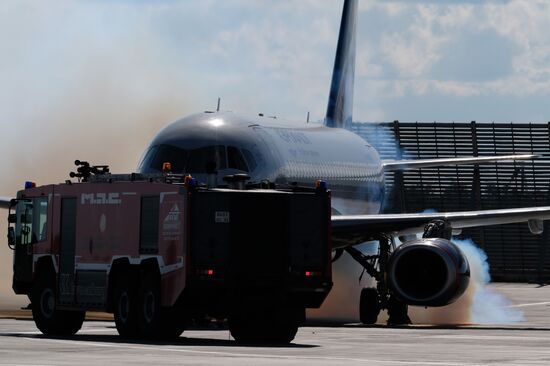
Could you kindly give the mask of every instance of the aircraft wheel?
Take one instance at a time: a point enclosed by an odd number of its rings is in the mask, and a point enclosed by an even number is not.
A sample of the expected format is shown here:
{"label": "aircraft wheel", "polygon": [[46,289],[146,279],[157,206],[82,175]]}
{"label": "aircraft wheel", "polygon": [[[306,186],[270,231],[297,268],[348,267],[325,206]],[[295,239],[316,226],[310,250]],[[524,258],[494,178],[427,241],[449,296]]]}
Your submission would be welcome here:
{"label": "aircraft wheel", "polygon": [[375,324],[381,309],[380,304],[378,298],[378,291],[374,288],[364,288],[361,290],[360,301],[360,321],[364,324]]}
{"label": "aircraft wheel", "polygon": [[388,302],[388,313],[389,317],[387,323],[389,325],[404,325],[411,324],[411,320],[408,316],[408,305],[405,303],[400,301],[393,296],[391,296]]}
{"label": "aircraft wheel", "polygon": [[134,338],[138,336],[137,303],[137,291],[130,278],[128,274],[121,274],[116,280],[114,287],[114,317],[117,330],[120,336],[127,338]]}
{"label": "aircraft wheel", "polygon": [[33,318],[37,327],[43,334],[50,335],[73,335],[81,329],[85,316],[85,311],[63,311],[57,309],[56,290],[54,277],[46,275],[41,276],[39,274],[38,278],[32,289],[31,296],[31,303]]}

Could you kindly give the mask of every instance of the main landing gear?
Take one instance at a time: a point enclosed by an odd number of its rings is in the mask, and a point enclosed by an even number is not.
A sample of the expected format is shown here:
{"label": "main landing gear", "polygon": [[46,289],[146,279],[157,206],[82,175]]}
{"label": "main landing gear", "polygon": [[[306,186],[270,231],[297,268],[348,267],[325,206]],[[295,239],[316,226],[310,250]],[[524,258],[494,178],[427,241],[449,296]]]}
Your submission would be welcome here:
{"label": "main landing gear", "polygon": [[408,315],[408,305],[402,302],[392,294],[387,285],[385,274],[389,256],[395,248],[393,238],[386,236],[379,237],[379,253],[376,255],[365,255],[360,251],[352,247],[348,247],[344,250],[353,257],[358,263],[362,265],[365,271],[376,280],[377,284],[376,288],[363,288],[361,292],[359,305],[360,319],[363,324],[375,324],[379,314],[382,309],[387,309],[388,315],[387,325],[397,325],[412,324]]}
{"label": "main landing gear", "polygon": [[[387,321],[388,325],[398,325],[411,324],[411,320],[408,316],[408,305],[397,298],[388,287],[387,278],[387,267],[390,256],[395,249],[395,244],[392,236],[383,235],[378,238],[379,244],[379,251],[377,255],[366,255],[353,247],[348,247],[337,252],[333,260],[337,260],[342,254],[344,250],[354,258],[357,262],[363,266],[365,272],[366,272],[375,279],[377,284],[376,288],[364,288],[361,292],[359,308],[360,310],[360,319],[363,324],[375,324],[379,314],[382,309],[386,309],[389,317]],[[424,228],[423,238],[442,238],[450,240],[452,233],[452,227],[444,220],[435,220],[428,223]]]}

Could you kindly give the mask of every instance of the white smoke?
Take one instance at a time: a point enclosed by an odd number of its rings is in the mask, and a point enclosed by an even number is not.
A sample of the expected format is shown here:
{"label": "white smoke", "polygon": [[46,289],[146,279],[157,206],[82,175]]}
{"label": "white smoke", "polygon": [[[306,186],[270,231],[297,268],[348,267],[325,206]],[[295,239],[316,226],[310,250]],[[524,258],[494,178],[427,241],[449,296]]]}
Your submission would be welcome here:
{"label": "white smoke", "polygon": [[[172,54],[171,43],[165,42],[150,19],[152,13],[117,2],[91,3],[62,0],[53,2],[9,1],[0,3],[0,42],[3,51],[0,60],[0,127],[3,139],[0,145],[0,195],[13,197],[26,180],[36,181],[38,185],[61,182],[68,178],[68,172],[74,169],[73,161],[78,158],[98,164],[110,164],[114,173],[134,171],[140,155],[156,132],[166,124],[197,109],[193,78],[183,71],[179,59],[166,56]],[[11,288],[12,270],[12,253],[6,245],[6,210],[0,210],[0,310],[14,310],[28,304],[27,296],[16,296]]]}
{"label": "white smoke", "polygon": [[428,308],[410,307],[412,323],[433,324],[453,324],[457,325],[470,324],[510,324],[524,320],[523,314],[520,310],[509,307],[511,303],[505,296],[491,289],[488,285],[491,281],[486,253],[469,239],[464,240],[454,239],[451,241],[457,245],[466,257],[470,265],[471,276],[469,286],[465,293],[454,303],[447,306],[436,308]]}
{"label": "white smoke", "polygon": [[471,240],[460,240],[454,239],[453,242],[460,248],[467,258],[470,264],[471,272],[471,277],[470,286],[473,292],[472,304],[470,311],[470,321],[477,324],[507,324],[521,321],[524,319],[523,314],[520,310],[508,307],[512,304],[504,295],[496,292],[487,286],[491,280],[486,253],[480,248],[475,245]]}

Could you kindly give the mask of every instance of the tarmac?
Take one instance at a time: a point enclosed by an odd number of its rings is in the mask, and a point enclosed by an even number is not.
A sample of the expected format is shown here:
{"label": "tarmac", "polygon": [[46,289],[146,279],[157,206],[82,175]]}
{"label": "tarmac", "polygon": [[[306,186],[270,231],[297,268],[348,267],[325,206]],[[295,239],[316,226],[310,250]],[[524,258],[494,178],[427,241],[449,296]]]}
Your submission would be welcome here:
{"label": "tarmac", "polygon": [[187,329],[177,341],[168,343],[130,342],[120,339],[110,318],[96,314],[91,317],[96,320],[85,322],[82,330],[72,338],[49,338],[40,334],[28,316],[20,312],[0,314],[0,365],[101,365],[105,364],[122,365],[209,365],[213,364],[236,365],[340,365],[344,364],[389,365],[443,365],[447,366],[478,365],[550,365],[550,286],[541,286],[533,284],[492,284],[492,289],[506,295],[514,307],[524,312],[525,321],[509,325],[419,326],[388,327],[383,325],[367,326],[359,324],[312,324],[302,327],[291,345],[242,345],[235,342],[226,329]]}

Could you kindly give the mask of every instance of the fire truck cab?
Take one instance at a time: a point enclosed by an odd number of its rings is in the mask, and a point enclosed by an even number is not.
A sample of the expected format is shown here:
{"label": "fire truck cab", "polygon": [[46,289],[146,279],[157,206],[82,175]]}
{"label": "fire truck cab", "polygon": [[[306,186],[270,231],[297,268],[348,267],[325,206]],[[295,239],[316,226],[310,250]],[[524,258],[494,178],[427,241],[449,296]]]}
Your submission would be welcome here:
{"label": "fire truck cab", "polygon": [[118,333],[123,337],[160,338],[178,337],[190,322],[208,319],[226,319],[232,336],[239,341],[291,342],[307,308],[319,308],[331,288],[330,193],[322,183],[315,190],[289,186],[283,189],[246,189],[244,184],[212,189],[198,186],[193,179],[179,180],[167,174],[148,175],[140,174],[113,175],[108,173],[93,176],[85,182],[70,182],[35,187],[31,183],[19,192],[10,207],[8,241],[14,252],[13,291],[29,296],[36,326],[45,334],[74,335],[81,327],[87,310],[113,312]]}

